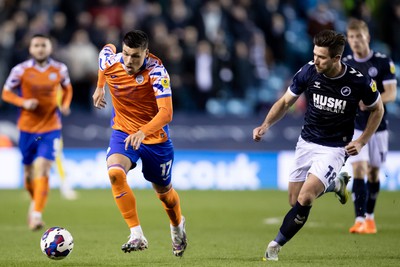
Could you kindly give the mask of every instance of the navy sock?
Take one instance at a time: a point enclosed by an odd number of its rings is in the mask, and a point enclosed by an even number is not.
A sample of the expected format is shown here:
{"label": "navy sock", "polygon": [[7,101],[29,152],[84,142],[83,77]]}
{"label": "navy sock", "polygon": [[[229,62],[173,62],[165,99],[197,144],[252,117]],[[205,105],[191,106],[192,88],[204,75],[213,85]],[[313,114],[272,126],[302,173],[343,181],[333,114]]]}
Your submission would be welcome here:
{"label": "navy sock", "polygon": [[352,191],[355,210],[356,217],[364,217],[365,215],[366,207],[366,188],[365,181],[362,179],[354,179],[353,182],[353,186]]}
{"label": "navy sock", "polygon": [[312,206],[303,206],[298,202],[296,202],[295,206],[287,213],[280,228],[280,230],[275,240],[278,244],[282,246],[292,238],[303,226],[306,222],[308,218],[309,213]]}
{"label": "navy sock", "polygon": [[380,184],[379,180],[377,183],[372,183],[368,181],[367,184],[367,194],[366,209],[366,213],[370,214],[374,213],[375,203],[376,205],[376,200],[378,196],[380,188]]}

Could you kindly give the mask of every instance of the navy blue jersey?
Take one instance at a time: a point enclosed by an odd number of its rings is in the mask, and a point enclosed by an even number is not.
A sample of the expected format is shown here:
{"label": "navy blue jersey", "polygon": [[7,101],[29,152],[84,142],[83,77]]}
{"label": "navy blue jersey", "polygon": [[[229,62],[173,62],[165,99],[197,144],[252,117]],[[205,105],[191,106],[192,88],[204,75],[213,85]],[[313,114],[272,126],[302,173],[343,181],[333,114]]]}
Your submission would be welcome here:
{"label": "navy blue jersey", "polygon": [[357,70],[343,63],[344,73],[338,77],[330,78],[317,72],[313,62],[311,61],[300,69],[295,75],[289,89],[293,95],[298,96],[304,92],[307,100],[307,108],[304,119],[304,124],[301,133],[302,138],[307,141],[326,146],[337,147],[342,147],[349,143],[352,139],[354,128],[354,122],[359,101],[362,100],[366,106],[373,106],[379,99],[380,95],[373,80],[368,76],[366,76]]}
{"label": "navy blue jersey", "polygon": [[[377,84],[377,88],[381,94],[384,90],[383,84],[386,83],[396,82],[395,71],[395,66],[391,59],[385,55],[380,53],[371,51],[371,52],[366,58],[362,59],[357,59],[350,55],[343,58],[343,62],[344,62],[356,68],[365,74],[370,76]],[[368,111],[361,111],[360,108],[357,112],[355,123],[355,128],[361,130],[365,129],[370,112]],[[387,118],[386,107],[385,108],[384,115],[380,124],[377,130],[378,131],[386,130],[388,126],[388,122]]]}

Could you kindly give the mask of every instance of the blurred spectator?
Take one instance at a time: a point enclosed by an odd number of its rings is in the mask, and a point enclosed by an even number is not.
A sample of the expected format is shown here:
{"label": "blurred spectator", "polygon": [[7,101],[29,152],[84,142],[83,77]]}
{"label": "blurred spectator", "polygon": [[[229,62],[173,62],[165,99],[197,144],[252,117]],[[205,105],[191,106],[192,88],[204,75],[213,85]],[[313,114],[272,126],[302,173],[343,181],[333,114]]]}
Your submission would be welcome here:
{"label": "blurred spectator", "polygon": [[[230,98],[237,98],[254,106],[275,100],[277,87],[289,79],[288,75],[300,67],[300,63],[309,59],[312,36],[323,28],[344,31],[348,16],[355,16],[366,20],[374,38],[373,44],[388,47],[395,62],[400,63],[400,36],[396,31],[400,26],[400,0],[379,1],[375,0],[306,0],[302,1],[286,0],[111,0],[56,1],[8,0],[0,2],[0,57],[0,83],[4,83],[4,73],[8,73],[11,67],[27,58],[27,42],[33,33],[48,33],[57,47],[56,57],[61,56],[70,66],[73,81],[76,92],[73,103],[85,107],[95,82],[95,64],[97,72],[97,52],[106,43],[110,42],[116,45],[117,51],[121,51],[120,36],[133,29],[141,29],[148,33],[150,40],[150,51],[164,59],[170,73],[172,87],[176,86],[174,93],[175,111],[193,111],[204,112],[209,98],[228,104]],[[7,109],[1,104],[0,111]]]}
{"label": "blurred spectator", "polygon": [[79,108],[85,110],[89,110],[92,105],[90,105],[91,102],[92,88],[97,79],[98,64],[97,59],[99,51],[90,41],[87,31],[81,29],[74,32],[70,43],[65,48],[62,55],[63,56],[62,60],[65,61],[70,71],[71,82],[74,86],[74,98],[73,105],[78,105]]}
{"label": "blurred spectator", "polygon": [[324,2],[320,1],[317,5],[315,9],[311,10],[309,14],[308,15],[308,27],[307,31],[311,38],[313,38],[315,34],[316,34],[321,31],[327,29],[331,30],[335,30],[335,18],[333,12],[330,10],[328,5]]}

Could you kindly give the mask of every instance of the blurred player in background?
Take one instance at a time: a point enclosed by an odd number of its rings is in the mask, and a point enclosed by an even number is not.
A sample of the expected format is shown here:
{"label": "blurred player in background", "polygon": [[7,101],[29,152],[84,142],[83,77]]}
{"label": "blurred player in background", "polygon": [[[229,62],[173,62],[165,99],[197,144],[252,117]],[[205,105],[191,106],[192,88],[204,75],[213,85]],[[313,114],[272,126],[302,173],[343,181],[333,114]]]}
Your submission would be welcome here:
{"label": "blurred player in background", "polygon": [[[366,234],[373,234],[377,232],[374,216],[374,210],[380,187],[379,176],[379,172],[380,168],[385,162],[388,150],[388,121],[385,107],[385,113],[376,132],[372,136],[368,143],[363,148],[357,156],[348,158],[352,165],[354,178],[353,183],[352,194],[355,210],[356,219],[354,224],[349,230],[350,233]],[[381,99],[384,104],[395,101],[397,89],[397,83],[395,75],[395,66],[391,59],[385,55],[371,50],[369,45],[370,41],[370,36],[368,27],[364,21],[353,19],[347,24],[347,39],[353,54],[343,58],[344,62],[356,68],[365,74],[368,75],[376,82],[378,91],[381,93]],[[370,112],[365,107],[364,103],[360,102],[358,111],[355,122],[354,138],[358,138],[362,133],[366,126]],[[365,177],[367,177],[367,183],[365,183]]]}
{"label": "blurred player in background", "polygon": [[[65,172],[64,163],[63,164],[64,159],[63,146],[64,148],[63,140],[62,136],[58,143],[58,147],[55,159],[55,168],[60,180],[60,192],[62,197],[68,200],[73,200],[77,199],[78,195],[76,191],[72,188],[68,181],[67,176]],[[61,86],[59,86],[57,97],[58,106],[61,107],[62,105],[63,94],[63,90]]]}
{"label": "blurred player in background", "polygon": [[[51,58],[52,48],[50,39],[46,36],[39,34],[32,36],[29,47],[29,52],[32,58],[17,65],[12,69],[7,79],[2,92],[2,99],[20,108],[20,111],[17,124],[20,131],[19,148],[22,154],[22,161],[24,165],[24,178],[25,186],[31,197],[31,203],[28,216],[28,225],[31,230],[40,230],[44,225],[42,214],[48,198],[49,186],[49,174],[57,152],[61,134],[61,115],[69,115],[72,96],[72,88],[66,65]],[[64,92],[61,107],[57,106],[57,91],[61,85]]]}
{"label": "blurred player in background", "polygon": [[168,124],[172,119],[173,112],[172,103],[172,95],[169,76],[160,59],[148,52],[148,37],[144,32],[136,30],[127,33],[123,39],[122,53],[116,53],[116,47],[112,44],[105,45],[99,54],[99,74],[97,88],[93,95],[94,106],[98,108],[104,108],[106,104],[104,87],[107,82],[112,98],[113,113],[112,124],[113,130],[107,152],[107,166],[113,194],[117,205],[131,232],[128,242],[122,245],[122,251],[127,252],[141,250],[148,248],[148,243],[143,233],[139,220],[136,207],[136,199],[126,180],[127,173],[136,166],[136,163],[140,157],[142,161],[142,171],[145,179],[151,182],[169,217],[173,252],[174,256],[182,256],[186,248],[187,244],[185,229],[185,218],[181,215],[180,200],[177,192],[173,189],[171,181],[171,172],[174,156],[173,146],[169,136]]}
{"label": "blurred player in background", "polygon": [[[341,63],[341,59],[345,44],[345,36],[330,30],[325,30],[318,33],[314,38],[314,60],[303,66],[294,76],[291,84],[286,92],[272,107],[261,126],[253,129],[253,139],[258,142],[272,125],[281,119],[302,93],[306,94],[307,104],[307,110],[304,118],[305,122],[296,146],[295,159],[295,166],[289,178],[289,201],[292,207],[285,217],[276,238],[268,244],[264,257],[268,260],[278,260],[278,254],[282,246],[286,244],[303,226],[307,221],[313,201],[318,197],[327,192],[335,192],[342,204],[347,203],[348,195],[346,187],[349,178],[346,173],[339,173],[348,155],[357,155],[361,149],[368,141],[377,128],[383,115],[383,105],[375,84],[369,77],[363,75],[355,69]],[[362,135],[352,141],[356,112],[360,99],[371,110],[370,118]]]}

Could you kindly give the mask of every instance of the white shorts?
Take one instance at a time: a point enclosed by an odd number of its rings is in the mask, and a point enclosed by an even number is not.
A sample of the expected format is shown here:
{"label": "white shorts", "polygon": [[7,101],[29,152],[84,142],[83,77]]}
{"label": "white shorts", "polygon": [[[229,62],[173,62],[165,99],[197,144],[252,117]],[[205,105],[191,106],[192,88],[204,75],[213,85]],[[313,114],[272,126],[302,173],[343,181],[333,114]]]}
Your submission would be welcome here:
{"label": "white shorts", "polygon": [[[371,166],[379,168],[385,163],[388,150],[388,130],[383,130],[385,131],[380,131],[373,134],[367,144],[363,147],[358,155],[349,157],[349,163],[353,163],[363,161],[367,161]],[[363,132],[360,130],[355,130],[354,133],[353,140],[357,139]]]}
{"label": "white shorts", "polygon": [[339,173],[345,162],[346,155],[344,147],[328,147],[305,141],[300,136],[296,146],[294,168],[289,177],[289,182],[304,182],[306,179],[309,173],[311,173],[318,177],[319,179],[324,185],[326,189],[333,180]]}

